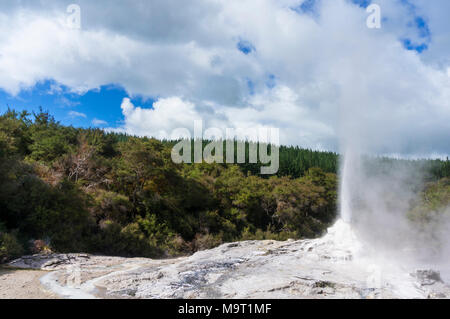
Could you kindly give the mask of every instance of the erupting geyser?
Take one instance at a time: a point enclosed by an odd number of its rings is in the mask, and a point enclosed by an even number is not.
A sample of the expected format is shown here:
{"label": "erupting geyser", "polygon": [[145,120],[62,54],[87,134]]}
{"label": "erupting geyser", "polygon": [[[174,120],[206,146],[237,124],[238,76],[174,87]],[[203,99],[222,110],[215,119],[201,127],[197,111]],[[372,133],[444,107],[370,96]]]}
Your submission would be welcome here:
{"label": "erupting geyser", "polygon": [[339,210],[340,218],[346,223],[350,224],[352,219],[352,210],[350,200],[351,202],[351,193],[350,184],[351,172],[356,169],[355,164],[355,156],[353,152],[348,151],[344,154],[344,158],[341,171],[340,189],[339,200],[340,206]]}
{"label": "erupting geyser", "polygon": [[362,246],[354,232],[352,226],[352,185],[355,185],[356,181],[354,177],[359,166],[357,165],[358,159],[357,155],[353,152],[347,151],[343,158],[341,173],[339,195],[339,218],[333,226],[329,228],[325,239],[330,240],[330,241],[334,247],[333,255],[346,259],[354,259],[356,255]]}
{"label": "erupting geyser", "polygon": [[[422,298],[441,294],[446,295],[448,288],[440,279],[439,272],[429,269],[437,267],[421,254],[428,251],[414,240],[414,230],[406,219],[407,203],[415,195],[406,184],[405,177],[412,174],[407,168],[386,168],[381,174],[372,164],[373,159],[369,160],[353,149],[349,148],[344,152],[341,164],[339,198],[339,218],[324,237],[318,240],[323,246],[315,245],[317,251],[323,254],[327,254],[337,261],[345,261],[345,268],[357,278],[359,273],[367,271],[367,289],[380,289],[380,296],[384,296],[383,291],[390,291],[396,296],[402,298]],[[430,274],[440,280],[430,280],[435,286],[426,287],[427,278],[421,278],[422,274]],[[428,263],[420,262],[424,260]]]}

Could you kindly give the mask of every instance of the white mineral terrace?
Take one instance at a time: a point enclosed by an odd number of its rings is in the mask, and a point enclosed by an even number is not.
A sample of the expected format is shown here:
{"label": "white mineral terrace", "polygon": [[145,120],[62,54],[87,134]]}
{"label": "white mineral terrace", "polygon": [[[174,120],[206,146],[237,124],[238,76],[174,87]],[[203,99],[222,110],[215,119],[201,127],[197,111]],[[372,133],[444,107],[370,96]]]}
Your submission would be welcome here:
{"label": "white mineral terrace", "polygon": [[274,241],[249,241],[225,244],[214,249],[198,252],[191,256],[174,259],[158,260],[142,258],[127,258],[96,256],[84,254],[69,254],[39,255],[24,257],[10,263],[14,267],[38,269],[50,271],[41,278],[41,283],[46,289],[63,298],[444,298],[450,296],[450,288],[441,279],[438,271],[426,269],[408,269],[380,259],[376,261],[365,253],[366,249],[358,242],[349,225],[339,219],[324,237],[317,239],[280,242]]}

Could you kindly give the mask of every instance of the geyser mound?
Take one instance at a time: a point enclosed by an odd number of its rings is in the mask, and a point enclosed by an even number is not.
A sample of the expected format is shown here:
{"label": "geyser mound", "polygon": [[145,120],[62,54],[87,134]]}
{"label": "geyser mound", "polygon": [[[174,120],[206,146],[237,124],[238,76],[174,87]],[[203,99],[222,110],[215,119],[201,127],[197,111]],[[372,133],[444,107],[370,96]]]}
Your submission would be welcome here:
{"label": "geyser mound", "polygon": [[[334,249],[333,255],[344,257],[352,260],[353,266],[364,267],[373,272],[372,278],[378,287],[387,287],[397,295],[403,298],[420,298],[426,295],[422,286],[420,273],[435,274],[440,280],[430,280],[444,285],[438,270],[445,270],[446,266],[442,262],[442,255],[437,258],[436,249],[424,238],[430,238],[430,229],[419,232],[417,227],[406,217],[411,203],[418,196],[417,191],[423,181],[420,171],[414,170],[401,164],[394,165],[390,162],[364,156],[350,149],[345,153],[341,168],[341,180],[339,196],[340,208],[340,218],[319,241],[328,242],[330,247]],[[445,248],[445,243],[439,248]],[[441,254],[446,252],[442,249]]]}

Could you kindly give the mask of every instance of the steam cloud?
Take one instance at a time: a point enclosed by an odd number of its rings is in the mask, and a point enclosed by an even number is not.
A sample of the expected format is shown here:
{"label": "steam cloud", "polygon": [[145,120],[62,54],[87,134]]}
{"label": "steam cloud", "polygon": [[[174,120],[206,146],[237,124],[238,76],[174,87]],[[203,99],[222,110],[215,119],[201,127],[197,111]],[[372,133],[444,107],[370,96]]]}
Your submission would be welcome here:
{"label": "steam cloud", "polygon": [[[392,161],[375,156],[383,149],[395,150],[398,132],[397,128],[404,126],[406,121],[413,117],[416,110],[412,110],[408,118],[397,117],[397,111],[408,107],[407,102],[398,104],[397,109],[386,109],[385,104],[394,105],[388,96],[375,96],[373,87],[367,84],[373,82],[372,75],[366,71],[365,62],[370,54],[360,47],[353,57],[358,56],[342,66],[347,69],[347,77],[340,80],[353,83],[352,87],[343,85],[339,102],[340,112],[340,147],[343,158],[341,164],[340,212],[342,220],[350,224],[358,239],[364,244],[365,253],[384,260],[393,260],[402,267],[414,268],[427,267],[439,270],[443,278],[450,276],[447,258],[450,251],[450,220],[449,207],[428,216],[425,222],[420,223],[412,221],[408,214],[417,200],[426,183],[426,169],[418,162],[413,164],[403,161]],[[420,122],[410,122],[410,127],[421,126]]]}

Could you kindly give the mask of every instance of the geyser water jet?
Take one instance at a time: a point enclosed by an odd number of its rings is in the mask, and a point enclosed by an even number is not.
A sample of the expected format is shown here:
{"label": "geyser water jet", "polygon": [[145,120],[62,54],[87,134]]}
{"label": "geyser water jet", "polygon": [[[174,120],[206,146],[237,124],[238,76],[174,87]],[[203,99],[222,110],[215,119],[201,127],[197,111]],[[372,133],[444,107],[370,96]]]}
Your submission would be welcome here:
{"label": "geyser water jet", "polygon": [[344,222],[351,224],[352,220],[352,194],[354,194],[355,186],[357,184],[356,177],[359,172],[359,159],[358,161],[359,156],[353,150],[349,149],[343,154],[343,158],[340,175],[339,207],[339,211],[340,217]]}
{"label": "geyser water jet", "polygon": [[358,160],[358,155],[354,152],[350,150],[344,154],[341,164],[339,195],[339,217],[335,224],[327,230],[327,234],[322,240],[329,245],[332,251],[332,255],[335,260],[354,260],[362,249],[362,245],[353,230],[352,223],[352,219],[353,207],[352,203],[353,197],[353,187],[356,182],[357,170],[359,169]]}

